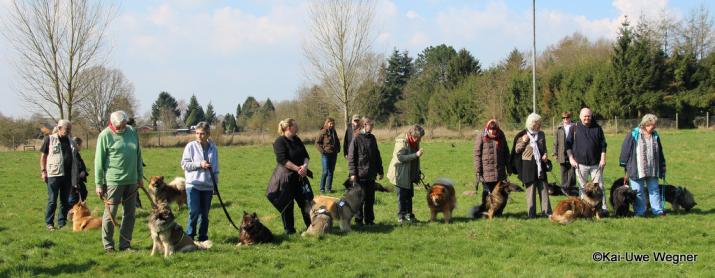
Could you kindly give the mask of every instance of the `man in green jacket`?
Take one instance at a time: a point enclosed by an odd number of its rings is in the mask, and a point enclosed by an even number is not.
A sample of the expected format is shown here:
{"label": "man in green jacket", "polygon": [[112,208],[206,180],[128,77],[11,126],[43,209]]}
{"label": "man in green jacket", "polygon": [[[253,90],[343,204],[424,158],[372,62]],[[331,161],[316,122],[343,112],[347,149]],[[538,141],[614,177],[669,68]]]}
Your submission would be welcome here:
{"label": "man in green jacket", "polygon": [[114,228],[117,211],[120,203],[124,206],[122,221],[120,227],[120,240],[119,249],[123,251],[131,251],[131,242],[135,219],[136,196],[138,188],[143,186],[143,169],[141,151],[136,131],[132,127],[127,125],[128,117],[124,110],[111,113],[109,126],[100,133],[97,140],[95,162],[96,192],[106,203],[103,217],[102,234],[102,240],[106,252],[114,252]]}

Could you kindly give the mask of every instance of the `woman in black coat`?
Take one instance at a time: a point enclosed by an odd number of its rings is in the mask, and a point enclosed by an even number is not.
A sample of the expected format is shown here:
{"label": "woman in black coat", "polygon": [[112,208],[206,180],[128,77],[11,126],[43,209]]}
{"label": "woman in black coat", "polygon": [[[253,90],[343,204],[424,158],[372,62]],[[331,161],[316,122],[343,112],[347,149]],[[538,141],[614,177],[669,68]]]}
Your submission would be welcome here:
{"label": "woman in black coat", "polygon": [[294,225],[293,202],[295,201],[299,206],[306,228],[310,226],[311,220],[308,212],[309,208],[309,201],[307,197],[312,196],[312,192],[306,192],[304,186],[309,176],[312,177],[312,173],[308,168],[309,156],[303,143],[297,135],[298,127],[294,119],[288,118],[279,123],[278,131],[281,135],[274,141],[273,146],[277,164],[268,186],[267,193],[267,197],[280,213],[286,234],[292,234],[296,233]]}
{"label": "woman in black coat", "polygon": [[536,198],[537,190],[540,197],[541,203],[542,216],[549,216],[552,212],[548,194],[546,173],[547,161],[547,150],[545,140],[545,134],[540,130],[541,126],[541,117],[537,114],[532,113],[527,117],[526,124],[526,129],[518,133],[515,137],[512,152],[512,162],[519,178],[526,187],[526,194],[528,214],[529,218],[536,218]]}

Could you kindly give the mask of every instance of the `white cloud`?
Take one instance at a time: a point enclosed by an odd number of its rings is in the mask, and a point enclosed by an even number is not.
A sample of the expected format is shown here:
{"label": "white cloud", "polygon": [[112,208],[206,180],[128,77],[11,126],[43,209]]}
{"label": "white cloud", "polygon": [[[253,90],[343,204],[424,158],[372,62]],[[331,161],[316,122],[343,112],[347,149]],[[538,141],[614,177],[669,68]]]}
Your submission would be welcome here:
{"label": "white cloud", "polygon": [[408,19],[415,20],[421,20],[423,19],[417,12],[413,10],[408,10],[405,15]]}
{"label": "white cloud", "polygon": [[409,40],[408,43],[411,47],[416,48],[423,48],[427,46],[429,41],[428,37],[425,33],[419,32],[417,32],[412,35]]}
{"label": "white cloud", "polygon": [[173,13],[169,4],[163,4],[157,8],[153,11],[151,13],[149,16],[149,20],[153,23],[157,25],[167,25],[173,19],[174,13]]}
{"label": "white cloud", "polygon": [[663,11],[668,9],[668,0],[614,0],[612,4],[619,12],[619,16],[618,21],[622,20],[624,16],[628,16],[629,20],[635,24],[641,16],[645,16],[648,18],[653,18],[659,15]]}

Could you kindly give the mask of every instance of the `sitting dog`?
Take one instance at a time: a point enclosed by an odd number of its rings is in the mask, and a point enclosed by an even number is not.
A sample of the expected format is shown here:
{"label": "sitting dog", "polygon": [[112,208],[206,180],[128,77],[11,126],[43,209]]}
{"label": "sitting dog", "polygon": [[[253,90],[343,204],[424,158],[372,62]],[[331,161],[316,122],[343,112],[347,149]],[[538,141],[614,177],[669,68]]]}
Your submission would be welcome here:
{"label": "sitting dog", "polygon": [[[688,213],[693,207],[697,205],[691,192],[685,187],[666,184],[660,186],[662,193],[664,196],[665,201],[671,204],[673,211],[678,212],[682,207]],[[614,185],[619,184],[623,185],[623,178],[620,178],[614,182]],[[647,197],[647,189],[644,188],[644,193]],[[647,203],[649,208],[651,203]]]}
{"label": "sitting dog", "polygon": [[615,211],[615,215],[621,217],[629,217],[634,215],[630,210],[631,205],[635,204],[636,197],[636,193],[628,186],[624,184],[624,179],[620,178],[613,183],[610,192],[610,196],[609,201],[614,209]]}
{"label": "sitting dog", "polygon": [[429,191],[426,196],[428,207],[430,208],[431,214],[430,221],[436,221],[436,216],[438,212],[443,212],[445,223],[450,223],[452,212],[456,206],[456,196],[454,187],[451,181],[444,179],[438,179],[433,185],[429,186]]}
{"label": "sitting dog", "polygon": [[182,177],[177,177],[168,184],[164,183],[164,176],[152,176],[150,179],[149,192],[157,205],[161,203],[168,204],[172,202],[176,202],[180,210],[187,202],[187,198],[185,184],[185,179]]}
{"label": "sitting dog", "polygon": [[523,189],[517,185],[511,183],[507,181],[499,181],[492,191],[488,196],[486,200],[485,209],[486,211],[482,213],[490,220],[505,208],[508,198],[509,192],[516,192],[523,191]]}
{"label": "sitting dog", "polygon": [[553,213],[549,218],[554,223],[567,224],[572,222],[577,218],[593,218],[594,216],[598,219],[602,218],[598,213],[604,193],[597,184],[591,181],[584,185],[583,194],[583,200],[576,197],[569,197],[568,199],[560,201]]}
{"label": "sitting dog", "polygon": [[342,198],[339,199],[334,197],[319,195],[314,197],[312,208],[319,208],[322,206],[328,210],[332,219],[339,220],[340,232],[349,232],[351,229],[350,224],[351,220],[360,208],[364,199],[364,192],[361,186],[350,186]]}
{"label": "sitting dog", "polygon": [[159,204],[157,208],[153,209],[149,217],[148,226],[150,230],[153,244],[151,256],[154,256],[156,252],[163,252],[165,257],[171,256],[175,252],[185,252],[197,250],[205,250],[212,247],[212,241],[195,242],[192,238],[186,235],[182,227],[175,222],[175,218],[169,207],[164,204]]}
{"label": "sitting dog", "polygon": [[320,207],[311,211],[311,224],[306,231],[302,233],[302,237],[310,236],[321,237],[325,234],[329,233],[332,225],[332,218],[329,212],[325,206],[320,206]]}
{"label": "sitting dog", "polygon": [[72,214],[73,228],[74,232],[84,231],[92,229],[97,229],[102,227],[102,221],[101,217],[91,216],[91,213],[87,206],[85,202],[77,202],[72,208],[70,212]]}
{"label": "sitting dog", "polygon": [[263,243],[270,243],[274,241],[274,237],[270,230],[261,223],[255,212],[251,214],[244,211],[243,219],[240,227],[240,231],[239,246],[244,245],[251,245]]}

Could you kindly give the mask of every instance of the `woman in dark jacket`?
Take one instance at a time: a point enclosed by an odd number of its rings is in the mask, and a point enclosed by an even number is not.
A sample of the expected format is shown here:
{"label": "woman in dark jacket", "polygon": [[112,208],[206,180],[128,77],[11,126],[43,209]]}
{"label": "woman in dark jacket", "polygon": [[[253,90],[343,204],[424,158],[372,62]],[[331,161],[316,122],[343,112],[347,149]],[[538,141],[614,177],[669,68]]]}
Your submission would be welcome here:
{"label": "woman in dark jacket", "polygon": [[375,200],[375,180],[378,175],[381,180],[384,174],[381,158],[375,136],[371,134],[373,123],[371,119],[363,117],[361,121],[360,126],[349,147],[348,156],[348,166],[351,181],[355,182],[364,189],[365,195],[362,207],[355,215],[356,224],[360,225],[364,224],[369,225],[374,225],[374,212],[373,208]]}
{"label": "woman in dark jacket", "polygon": [[[481,200],[482,202],[475,216],[479,217],[485,209],[486,199],[489,193],[493,191],[498,182],[506,180],[510,171],[509,165],[509,150],[505,136],[500,128],[496,119],[492,119],[487,122],[483,131],[479,133],[475,138],[473,156],[477,182],[483,182],[484,186]],[[497,216],[502,214],[503,207],[495,211]],[[502,190],[502,195],[507,198],[508,193]]]}
{"label": "woman in dark jacket", "polygon": [[652,114],[646,114],[642,119],[640,125],[627,134],[621,147],[620,164],[626,171],[630,186],[636,193],[636,200],[634,206],[634,211],[637,216],[645,216],[646,208],[645,188],[647,187],[652,214],[656,216],[664,215],[663,207],[661,201],[661,193],[658,182],[658,178],[665,178],[666,165],[659,134],[655,130],[657,122],[657,117]]}
{"label": "woman in dark jacket", "polygon": [[333,118],[328,117],[325,121],[324,125],[315,141],[316,147],[321,154],[322,172],[320,184],[320,192],[322,193],[327,192],[332,193],[332,187],[333,175],[337,159],[337,155],[340,151],[340,141],[334,128],[335,122]]}
{"label": "woman in dark jacket", "polygon": [[307,229],[311,222],[308,210],[309,210],[307,197],[304,188],[305,179],[313,175],[308,168],[309,156],[303,143],[297,135],[298,127],[294,119],[288,118],[279,123],[278,131],[281,135],[274,141],[273,146],[277,164],[267,190],[267,197],[276,208],[280,212],[286,234],[292,234],[296,232],[294,225],[293,205],[293,201],[297,202]]}
{"label": "woman in dark jacket", "polygon": [[542,217],[552,214],[547,187],[546,172],[547,151],[544,132],[540,131],[541,125],[541,118],[538,114],[532,113],[527,117],[526,124],[526,129],[518,133],[515,137],[513,150],[511,159],[518,173],[519,178],[526,187],[526,194],[528,214],[529,218],[536,218],[536,194],[539,194],[541,202]]}

